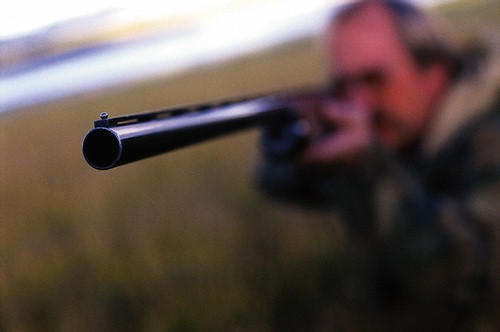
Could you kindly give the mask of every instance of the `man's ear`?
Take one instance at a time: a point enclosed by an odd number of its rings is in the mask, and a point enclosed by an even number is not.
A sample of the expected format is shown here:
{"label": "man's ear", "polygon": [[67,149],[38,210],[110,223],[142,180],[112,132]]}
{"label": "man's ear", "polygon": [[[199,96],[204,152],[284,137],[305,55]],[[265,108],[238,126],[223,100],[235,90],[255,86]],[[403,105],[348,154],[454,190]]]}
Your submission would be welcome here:
{"label": "man's ear", "polygon": [[430,102],[434,104],[439,101],[446,91],[449,85],[450,79],[450,71],[449,66],[441,62],[437,62],[425,70],[425,83],[423,88],[427,89],[428,93],[430,97]]}

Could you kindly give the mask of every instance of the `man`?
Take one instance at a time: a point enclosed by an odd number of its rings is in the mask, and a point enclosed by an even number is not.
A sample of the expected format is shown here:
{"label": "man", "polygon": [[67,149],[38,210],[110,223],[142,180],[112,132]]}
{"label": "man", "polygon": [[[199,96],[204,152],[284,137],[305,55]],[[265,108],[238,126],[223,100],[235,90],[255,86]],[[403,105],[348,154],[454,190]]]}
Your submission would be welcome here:
{"label": "man", "polygon": [[434,18],[404,1],[357,1],[340,10],[329,26],[326,36],[327,61],[332,75],[331,98],[324,100],[304,100],[297,103],[311,131],[311,142],[302,155],[294,161],[276,160],[271,156],[263,163],[260,174],[261,187],[271,195],[302,204],[339,209],[361,256],[356,271],[366,273],[356,291],[347,296],[370,308],[380,320],[380,329],[415,330],[469,330],[478,326],[487,330],[498,329],[493,317],[498,314],[500,247],[500,60],[493,50],[473,47],[467,55],[460,54]]}

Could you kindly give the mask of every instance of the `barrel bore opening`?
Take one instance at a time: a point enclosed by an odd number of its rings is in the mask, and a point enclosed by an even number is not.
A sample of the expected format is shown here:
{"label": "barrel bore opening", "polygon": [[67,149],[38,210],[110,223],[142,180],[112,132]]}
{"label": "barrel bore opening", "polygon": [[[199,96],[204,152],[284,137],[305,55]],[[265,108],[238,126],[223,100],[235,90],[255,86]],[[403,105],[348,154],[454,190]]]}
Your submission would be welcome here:
{"label": "barrel bore opening", "polygon": [[105,128],[96,128],[87,134],[83,143],[83,153],[86,160],[93,168],[104,170],[113,167],[120,157],[121,151],[121,145],[118,138],[113,132]]}

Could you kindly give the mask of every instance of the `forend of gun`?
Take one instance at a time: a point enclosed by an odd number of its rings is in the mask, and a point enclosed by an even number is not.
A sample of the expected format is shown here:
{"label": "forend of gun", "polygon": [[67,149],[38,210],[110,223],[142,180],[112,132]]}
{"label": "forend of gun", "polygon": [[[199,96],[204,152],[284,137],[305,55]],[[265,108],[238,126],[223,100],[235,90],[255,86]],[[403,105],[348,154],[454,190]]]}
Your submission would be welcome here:
{"label": "forend of gun", "polygon": [[105,170],[201,142],[227,134],[254,127],[261,127],[263,131],[262,148],[265,155],[271,158],[290,158],[302,151],[307,144],[309,133],[308,127],[304,121],[300,119],[291,99],[282,95],[273,95],[263,97],[189,106],[111,118],[105,113],[101,113],[101,119],[94,122],[94,128],[87,133],[84,139],[82,148],[84,157],[88,164],[97,170]]}

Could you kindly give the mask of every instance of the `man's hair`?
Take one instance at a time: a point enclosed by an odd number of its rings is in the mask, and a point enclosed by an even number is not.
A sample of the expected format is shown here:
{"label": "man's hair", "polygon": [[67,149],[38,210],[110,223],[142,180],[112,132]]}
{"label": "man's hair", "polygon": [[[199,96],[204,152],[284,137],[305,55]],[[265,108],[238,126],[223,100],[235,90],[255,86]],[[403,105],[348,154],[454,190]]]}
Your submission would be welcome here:
{"label": "man's hair", "polygon": [[332,20],[332,24],[336,25],[340,25],[366,7],[366,6],[375,4],[380,5],[387,9],[393,18],[401,41],[406,47],[412,57],[421,68],[427,68],[436,63],[441,63],[449,67],[450,71],[451,77],[455,78],[462,72],[462,57],[460,53],[455,39],[451,37],[447,29],[438,18],[424,10],[406,1],[398,0],[359,0],[343,6],[336,12]]}

